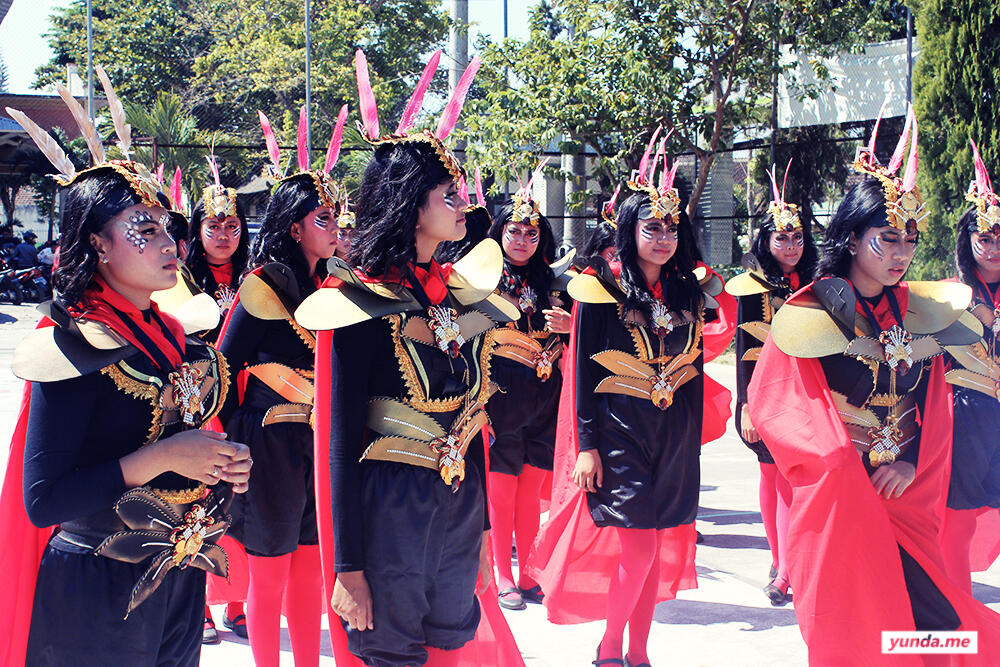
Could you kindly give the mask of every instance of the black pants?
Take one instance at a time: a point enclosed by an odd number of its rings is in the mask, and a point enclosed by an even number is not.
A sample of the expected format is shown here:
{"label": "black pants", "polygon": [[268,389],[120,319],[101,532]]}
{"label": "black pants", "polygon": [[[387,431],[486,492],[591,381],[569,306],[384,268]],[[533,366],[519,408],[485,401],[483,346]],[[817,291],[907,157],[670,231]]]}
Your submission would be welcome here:
{"label": "black pants", "polygon": [[199,665],[205,600],[205,571],[195,568],[169,570],[157,590],[124,620],[133,586],[148,568],[148,562],[131,564],[94,555],[82,549],[77,553],[54,548],[50,543],[43,554],[37,579],[26,659],[26,666],[79,667],[121,665],[132,667],[186,667]]}
{"label": "black pants", "polygon": [[550,472],[553,467],[554,445],[562,375],[555,368],[551,377],[544,383],[537,377],[535,371],[513,361],[498,357],[493,363],[492,378],[502,390],[490,398],[486,408],[490,419],[495,440],[490,448],[490,471],[517,476],[521,474],[525,464]]}
{"label": "black pants", "polygon": [[481,616],[475,589],[484,521],[484,496],[477,471],[468,461],[464,482],[454,495],[436,471],[397,463],[373,462],[362,464],[363,497],[365,502],[365,574],[373,597],[373,630],[357,631],[344,624],[350,650],[367,664],[377,667],[398,667],[424,664],[428,656],[425,646],[454,651],[474,638]]}

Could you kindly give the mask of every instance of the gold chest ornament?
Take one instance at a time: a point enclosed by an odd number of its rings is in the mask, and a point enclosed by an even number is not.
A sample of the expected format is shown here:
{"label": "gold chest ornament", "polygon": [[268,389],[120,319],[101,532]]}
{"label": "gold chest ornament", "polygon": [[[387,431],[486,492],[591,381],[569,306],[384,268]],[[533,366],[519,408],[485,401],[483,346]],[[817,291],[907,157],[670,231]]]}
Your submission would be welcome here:
{"label": "gold chest ornament", "polygon": [[890,414],[883,425],[869,429],[868,433],[871,440],[872,446],[868,453],[871,465],[877,467],[885,463],[893,463],[901,452],[899,444],[902,440],[903,434],[896,422],[896,418]]}
{"label": "gold chest ornament", "polygon": [[215,299],[221,311],[224,312],[228,311],[231,307],[236,297],[236,292],[228,285],[222,285],[215,291]]}
{"label": "gold chest ornament", "polygon": [[654,334],[659,337],[663,337],[671,333],[674,329],[674,325],[665,303],[661,301],[657,300],[652,303],[651,311],[652,327]]}
{"label": "gold chest ornament", "polygon": [[884,347],[886,362],[894,372],[899,367],[902,373],[906,373],[912,365],[912,335],[898,324],[894,325],[879,335],[879,341]]}
{"label": "gold chest ornament", "polygon": [[178,369],[168,375],[168,381],[172,385],[173,399],[180,407],[183,423],[188,426],[194,426],[197,418],[203,414],[203,404],[201,398],[201,385],[204,378],[204,372],[185,362]]}
{"label": "gold chest ornament", "polygon": [[184,515],[184,523],[171,531],[169,539],[174,546],[173,560],[176,567],[186,568],[199,553],[204,543],[209,528],[215,524],[215,519],[209,516],[201,504],[194,504]]}
{"label": "gold chest ornament", "polygon": [[530,317],[535,313],[536,309],[537,296],[534,290],[528,285],[524,285],[518,289],[518,305],[521,310]]}
{"label": "gold chest ornament", "polygon": [[457,311],[452,307],[441,305],[428,307],[429,327],[433,333],[437,347],[454,359],[460,355],[460,347],[466,343],[457,320]]}

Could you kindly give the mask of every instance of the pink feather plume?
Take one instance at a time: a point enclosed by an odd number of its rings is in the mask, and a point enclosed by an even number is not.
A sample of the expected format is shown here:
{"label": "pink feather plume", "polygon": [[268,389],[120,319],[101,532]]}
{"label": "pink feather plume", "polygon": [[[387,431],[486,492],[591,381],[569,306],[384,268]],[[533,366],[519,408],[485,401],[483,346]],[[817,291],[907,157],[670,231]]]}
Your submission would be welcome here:
{"label": "pink feather plume", "polygon": [[431,57],[424,69],[416,87],[403,113],[395,134],[404,134],[412,127],[417,115],[420,111],[425,94],[437,70],[442,53],[439,48]]}
{"label": "pink feather plume", "polygon": [[262,111],[258,111],[261,126],[267,150],[274,167],[280,169],[280,153],[278,144],[272,127],[270,122],[266,116]]}
{"label": "pink feather plume", "polygon": [[644,152],[639,164],[638,171],[638,178],[641,180],[646,178],[647,169],[652,151],[659,134],[662,129],[662,125],[660,124],[654,132]]}
{"label": "pink feather plume", "polygon": [[470,202],[467,182],[464,176],[460,176],[457,189],[459,198],[466,202]]}
{"label": "pink feather plume", "polygon": [[888,95],[887,95],[880,108],[870,139],[868,148],[873,157],[875,154],[875,148],[879,127],[884,113],[890,99]]}
{"label": "pink feather plume", "polygon": [[903,163],[906,145],[911,133],[914,117],[912,113],[912,109],[908,109],[906,120],[903,131],[891,158],[886,168],[889,174],[895,174]]}
{"label": "pink feather plume", "polygon": [[217,186],[221,186],[221,181],[218,166],[214,154],[206,155],[206,160],[209,164],[210,170],[213,176],[215,185]]}
{"label": "pink feather plume", "polygon": [[991,181],[987,170],[979,152],[976,144],[970,137],[970,143],[972,146],[974,155],[975,171],[977,194],[980,196],[985,196],[987,192],[993,193]]}
{"label": "pink feather plume", "polygon": [[918,125],[912,105],[909,110],[909,116],[912,120],[912,133],[909,154],[907,161],[904,175],[902,181],[902,191],[907,192],[912,191],[916,185],[918,166]]}
{"label": "pink feather plume", "polygon": [[343,131],[348,114],[348,105],[344,104],[340,109],[333,133],[327,151],[324,166],[324,172],[328,173],[338,161],[342,141]]}
{"label": "pink feather plume", "polygon": [[297,142],[297,155],[299,170],[302,172],[308,171],[310,166],[310,150],[307,144],[308,134],[308,119],[306,109],[304,105],[300,110],[298,125]]}
{"label": "pink feather plume", "polygon": [[180,167],[177,166],[174,172],[171,185],[171,197],[175,209],[179,210],[182,204],[182,173]]}
{"label": "pink feather plume", "polygon": [[486,201],[483,190],[481,172],[479,167],[477,166],[475,170],[475,188],[478,206],[486,206]]}
{"label": "pink feather plume", "polygon": [[616,187],[610,200],[604,203],[603,211],[608,214],[612,214],[614,211],[615,204],[621,188],[620,182]]}
{"label": "pink feather plume", "polygon": [[444,141],[454,128],[456,124],[472,82],[481,65],[481,59],[477,56],[472,58],[459,81],[449,100],[439,121],[435,134],[439,140]]}
{"label": "pink feather plume", "polygon": [[380,129],[376,101],[370,84],[368,64],[364,52],[360,49],[356,51],[355,62],[356,77],[359,97],[359,105],[362,122],[363,131],[368,138],[373,140],[380,137]]}
{"label": "pink feather plume", "polygon": [[781,189],[781,200],[779,201],[785,202],[785,192],[790,165],[793,158],[790,158],[786,166],[785,172]]}
{"label": "pink feather plume", "polygon": [[523,188],[526,196],[531,199],[532,193],[532,187],[536,177],[541,174],[543,169],[549,163],[549,158],[545,157],[544,159],[540,160],[534,171],[532,173],[527,183]]}
{"label": "pink feather plume", "polygon": [[769,177],[772,185],[772,200],[776,202],[781,202],[781,194],[777,185],[776,178],[776,166],[772,164],[768,172]]}
{"label": "pink feather plume", "polygon": [[675,161],[669,172],[664,186],[666,190],[672,189],[674,186],[675,179],[679,166],[679,162]]}
{"label": "pink feather plume", "polygon": [[163,180],[165,165],[164,163],[160,163],[156,170],[156,180],[161,183],[163,183]]}
{"label": "pink feather plume", "polygon": [[[661,139],[659,143],[655,154],[650,165],[649,172],[646,176],[646,182],[651,185],[654,185],[654,175],[662,156],[665,166],[665,139]],[[661,186],[663,176],[661,173]]]}

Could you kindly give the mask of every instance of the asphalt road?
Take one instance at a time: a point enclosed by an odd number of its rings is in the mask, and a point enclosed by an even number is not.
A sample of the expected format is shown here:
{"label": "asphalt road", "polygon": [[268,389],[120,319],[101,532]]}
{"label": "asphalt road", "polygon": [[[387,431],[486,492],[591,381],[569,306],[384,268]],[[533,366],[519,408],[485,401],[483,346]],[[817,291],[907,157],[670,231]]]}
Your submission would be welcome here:
{"label": "asphalt road", "polygon": [[[687,667],[744,665],[762,667],[806,664],[806,649],[797,627],[792,604],[776,609],[762,593],[771,559],[761,522],[757,497],[758,469],[756,459],[742,444],[731,425],[726,436],[704,448],[702,456],[702,488],[698,527],[706,539],[697,551],[698,590],[681,592],[679,599],[658,605],[650,638],[650,655],[653,665]],[[589,666],[603,630],[603,623],[557,626],[546,622],[543,607],[531,604],[527,610],[505,613],[527,664],[531,667]],[[37,313],[29,306],[0,306],[0,437],[10,439],[23,386],[9,371],[12,352],[21,338],[37,322]],[[221,626],[222,607],[213,609],[223,643],[203,648],[203,664],[210,666],[253,664],[248,644]],[[974,576],[974,595],[1000,612],[1000,564]],[[714,378],[732,388],[736,379],[733,365],[708,364],[708,371]],[[293,665],[287,631],[283,631],[282,665]],[[322,665],[335,665],[325,631]],[[0,459],[0,470],[6,467],[6,453]]]}

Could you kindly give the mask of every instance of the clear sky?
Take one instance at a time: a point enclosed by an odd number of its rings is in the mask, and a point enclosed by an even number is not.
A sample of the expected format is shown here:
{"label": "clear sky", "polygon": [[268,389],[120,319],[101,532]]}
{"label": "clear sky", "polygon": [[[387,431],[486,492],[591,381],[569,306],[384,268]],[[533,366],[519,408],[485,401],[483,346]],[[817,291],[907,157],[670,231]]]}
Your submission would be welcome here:
{"label": "clear sky", "polygon": [[[70,4],[70,0],[13,0],[12,6],[0,25],[0,51],[9,70],[9,90],[13,93],[29,93],[36,68],[49,60],[51,53],[44,35],[49,30],[49,16],[53,10]],[[471,42],[480,31],[500,39],[503,29],[503,0],[469,0],[469,21],[473,24]],[[536,0],[508,0],[508,19],[510,36],[526,37],[529,8],[536,4]],[[450,5],[450,0],[444,0],[445,7]]]}

